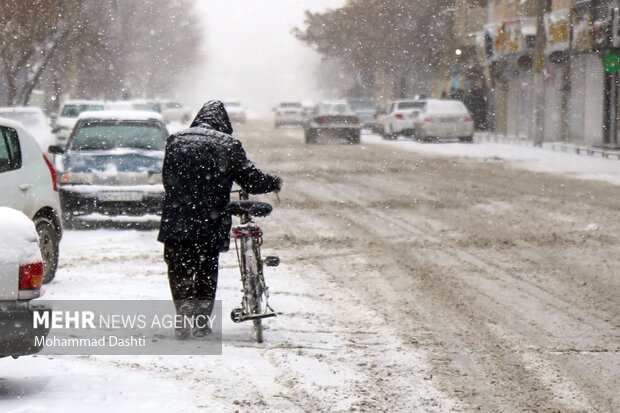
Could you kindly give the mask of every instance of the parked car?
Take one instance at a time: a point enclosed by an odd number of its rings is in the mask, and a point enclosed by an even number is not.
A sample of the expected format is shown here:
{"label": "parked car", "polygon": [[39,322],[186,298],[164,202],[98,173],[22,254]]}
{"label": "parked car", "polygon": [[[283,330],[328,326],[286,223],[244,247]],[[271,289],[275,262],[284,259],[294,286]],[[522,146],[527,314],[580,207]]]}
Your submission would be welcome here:
{"label": "parked car", "polygon": [[429,99],[427,100],[420,100],[419,114],[416,118],[415,129],[415,138],[425,140],[432,140],[438,138],[457,138],[463,142],[473,142],[474,125],[473,119],[462,101],[453,100]]}
{"label": "parked car", "polygon": [[375,132],[379,131],[378,123],[376,117],[377,107],[372,99],[349,99],[347,102],[351,108],[356,114],[361,123],[361,127]]}
{"label": "parked car", "polygon": [[237,123],[245,124],[246,120],[246,113],[245,109],[239,101],[225,101],[224,106],[228,114],[230,121]]}
{"label": "parked car", "polygon": [[44,155],[32,136],[26,131],[20,123],[2,118],[0,122],[0,206],[13,208],[23,213],[32,220],[38,233],[41,253],[43,259],[45,275],[44,282],[49,282],[54,278],[58,262],[59,252],[59,243],[62,236],[61,211],[57,183],[57,172],[48,158]]}
{"label": "parked car", "polygon": [[47,152],[47,148],[55,143],[55,139],[52,133],[52,129],[49,120],[41,109],[37,107],[4,107],[0,109],[0,117],[14,120],[20,122],[24,127],[33,137],[43,152]]}
{"label": "parked car", "polygon": [[275,113],[275,127],[277,128],[283,125],[302,125],[304,121],[304,111],[302,103],[294,101],[288,102],[282,102],[274,109]]}
{"label": "parked car", "polygon": [[42,326],[34,328],[33,313],[35,309],[46,311],[41,307],[37,308],[31,305],[31,300],[40,296],[40,290],[44,277],[44,266],[38,246],[38,238],[34,223],[20,211],[6,207],[0,207],[0,274],[0,358],[9,356],[16,357],[37,353],[42,349],[41,340],[36,341],[35,337],[45,338],[50,330]]}
{"label": "parked car", "polygon": [[416,100],[395,100],[387,103],[377,115],[379,126],[385,139],[394,139],[399,135],[413,136],[415,129],[415,125],[422,107],[424,104]]}
{"label": "parked car", "polygon": [[359,120],[354,111],[348,105],[345,101],[323,101],[316,106],[312,114],[307,118],[304,127],[305,143],[316,143],[320,137],[335,137],[344,140],[349,143],[354,144],[360,143],[360,134],[361,130]]}
{"label": "parked car", "polygon": [[54,127],[53,132],[56,136],[56,143],[60,145],[65,143],[71,132],[76,122],[78,117],[82,112],[89,111],[100,111],[105,109],[104,103],[100,101],[80,100],[71,100],[64,102],[57,116],[54,121]]}
{"label": "parked car", "polygon": [[130,111],[124,112],[102,111],[84,113],[80,116],[68,141],[66,147],[56,146],[49,149],[55,153],[61,154],[60,195],[65,222],[72,223],[76,217],[96,213],[111,215],[139,215],[160,213],[164,195],[162,180],[162,168],[165,145],[168,133],[160,114],[152,112]]}

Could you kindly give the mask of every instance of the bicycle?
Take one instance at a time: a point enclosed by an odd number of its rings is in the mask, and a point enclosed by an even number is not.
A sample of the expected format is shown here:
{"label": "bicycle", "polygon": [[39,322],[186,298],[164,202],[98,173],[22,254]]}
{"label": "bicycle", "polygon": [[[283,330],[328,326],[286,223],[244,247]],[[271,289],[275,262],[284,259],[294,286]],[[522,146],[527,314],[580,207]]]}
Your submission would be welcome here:
{"label": "bicycle", "polygon": [[278,266],[280,262],[279,258],[275,256],[268,256],[262,259],[261,254],[262,237],[263,233],[259,225],[253,221],[253,217],[267,217],[272,211],[273,207],[269,203],[249,200],[248,193],[242,190],[235,190],[231,192],[238,192],[240,200],[229,202],[226,208],[227,213],[240,218],[240,225],[233,226],[231,230],[231,238],[235,240],[235,245],[244,293],[240,308],[234,308],[231,312],[231,318],[233,322],[238,323],[245,321],[252,320],[257,343],[263,343],[263,332],[262,319],[276,316],[275,312],[268,303],[269,293],[264,279],[263,270],[264,265],[272,267]]}

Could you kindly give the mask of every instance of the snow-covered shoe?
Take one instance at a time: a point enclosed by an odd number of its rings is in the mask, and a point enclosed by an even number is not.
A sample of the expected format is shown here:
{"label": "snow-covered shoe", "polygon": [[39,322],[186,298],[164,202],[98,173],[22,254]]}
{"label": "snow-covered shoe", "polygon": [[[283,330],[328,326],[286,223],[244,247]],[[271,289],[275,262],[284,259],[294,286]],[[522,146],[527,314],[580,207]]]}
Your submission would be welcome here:
{"label": "snow-covered shoe", "polygon": [[190,302],[185,302],[179,307],[178,314],[183,318],[181,327],[175,327],[175,335],[177,339],[182,340],[188,338],[192,334],[191,323],[186,322],[186,318],[191,318],[193,313],[193,307]]}

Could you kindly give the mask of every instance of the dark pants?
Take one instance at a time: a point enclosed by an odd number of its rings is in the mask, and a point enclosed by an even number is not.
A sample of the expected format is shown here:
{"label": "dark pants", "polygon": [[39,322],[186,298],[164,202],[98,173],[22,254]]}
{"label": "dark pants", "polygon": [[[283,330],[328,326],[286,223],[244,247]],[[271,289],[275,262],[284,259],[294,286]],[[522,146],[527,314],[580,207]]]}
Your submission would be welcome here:
{"label": "dark pants", "polygon": [[168,276],[172,296],[178,312],[183,303],[194,301],[207,301],[208,305],[202,305],[194,309],[194,314],[201,314],[210,316],[214,305],[218,276],[218,267],[219,251],[208,245],[191,241],[177,240],[169,240],[164,243],[164,258],[168,266]]}

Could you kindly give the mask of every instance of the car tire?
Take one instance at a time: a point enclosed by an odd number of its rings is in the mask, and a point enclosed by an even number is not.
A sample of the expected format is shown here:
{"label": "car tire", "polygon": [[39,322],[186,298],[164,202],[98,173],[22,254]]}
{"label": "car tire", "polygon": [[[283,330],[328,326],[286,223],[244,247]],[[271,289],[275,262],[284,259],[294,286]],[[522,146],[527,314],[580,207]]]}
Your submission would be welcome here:
{"label": "car tire", "polygon": [[347,143],[352,144],[360,144],[361,139],[360,135],[361,131],[360,133],[359,131],[351,135],[347,140]]}
{"label": "car tire", "polygon": [[36,218],[34,222],[39,238],[39,246],[44,266],[44,276],[43,283],[46,284],[52,281],[55,277],[58,264],[59,254],[59,236],[57,231],[51,221],[46,218]]}
{"label": "car tire", "polygon": [[305,143],[308,144],[315,144],[316,142],[316,133],[314,130],[310,129],[308,130],[306,130],[304,134],[305,138]]}
{"label": "car tire", "polygon": [[473,136],[466,136],[468,137],[463,137],[459,138],[459,140],[460,142],[471,143],[473,142]]}

